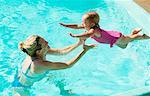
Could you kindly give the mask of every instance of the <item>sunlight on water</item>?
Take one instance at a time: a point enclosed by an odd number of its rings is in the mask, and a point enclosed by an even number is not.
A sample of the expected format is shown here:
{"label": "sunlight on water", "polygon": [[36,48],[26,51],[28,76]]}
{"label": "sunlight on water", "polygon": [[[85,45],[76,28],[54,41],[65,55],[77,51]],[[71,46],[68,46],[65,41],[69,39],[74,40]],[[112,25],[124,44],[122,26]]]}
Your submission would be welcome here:
{"label": "sunlight on water", "polygon": [[[102,28],[109,30],[116,30],[120,31],[124,34],[130,34],[131,30],[136,27],[140,27],[128,14],[125,9],[121,6],[117,5],[112,1],[104,0],[87,0],[87,3],[80,0],[64,0],[64,3],[60,0],[20,0],[16,1],[10,0],[0,0],[0,65],[0,80],[3,82],[0,82],[0,95],[5,96],[12,96],[12,90],[11,83],[15,74],[15,70],[18,66],[20,68],[22,60],[25,58],[25,54],[18,49],[18,43],[23,40],[27,37],[32,34],[37,34],[45,38],[49,43],[51,47],[58,48],[66,46],[75,43],[77,40],[69,36],[67,32],[79,33],[83,30],[74,30],[65,28],[59,25],[60,22],[69,23],[76,23],[80,24],[82,15],[86,12],[91,11],[97,11],[100,15],[100,24]],[[109,95],[128,90],[150,85],[150,68],[149,70],[150,62],[150,42],[147,40],[144,41],[136,41],[132,43],[125,49],[121,49],[115,46],[113,48],[109,48],[109,45],[99,44],[99,46],[89,51],[76,65],[69,69],[54,71],[50,71],[46,78],[34,84],[31,89],[31,96],[71,96],[71,94],[74,96],[109,96]],[[77,54],[82,48],[80,47],[68,55],[59,57],[55,56],[47,56],[47,60],[58,61],[65,61],[69,60]],[[86,43],[98,43],[93,40],[89,39]]]}

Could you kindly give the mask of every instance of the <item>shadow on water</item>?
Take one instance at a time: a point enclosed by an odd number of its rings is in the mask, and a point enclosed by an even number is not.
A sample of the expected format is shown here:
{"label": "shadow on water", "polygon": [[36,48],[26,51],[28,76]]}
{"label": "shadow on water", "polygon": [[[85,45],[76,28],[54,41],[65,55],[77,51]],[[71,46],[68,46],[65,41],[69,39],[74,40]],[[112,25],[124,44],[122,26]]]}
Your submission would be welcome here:
{"label": "shadow on water", "polygon": [[143,94],[138,96],[150,96],[150,92],[146,93]]}

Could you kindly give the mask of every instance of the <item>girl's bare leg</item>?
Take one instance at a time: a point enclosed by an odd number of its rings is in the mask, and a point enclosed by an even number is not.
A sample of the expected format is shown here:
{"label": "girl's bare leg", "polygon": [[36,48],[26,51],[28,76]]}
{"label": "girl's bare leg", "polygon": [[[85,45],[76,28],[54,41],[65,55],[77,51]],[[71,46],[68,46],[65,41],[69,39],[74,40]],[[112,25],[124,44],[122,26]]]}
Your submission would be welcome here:
{"label": "girl's bare leg", "polygon": [[132,35],[131,35],[128,37],[132,39],[132,41],[135,40],[141,40],[146,39],[150,39],[150,36],[149,36],[145,34],[142,35],[136,34]]}
{"label": "girl's bare leg", "polygon": [[136,40],[141,40],[150,39],[150,36],[149,36],[145,34],[142,35],[138,34],[132,34],[134,35],[124,36],[120,37],[116,43],[117,46],[124,49],[125,48],[127,47],[128,43],[133,41]]}

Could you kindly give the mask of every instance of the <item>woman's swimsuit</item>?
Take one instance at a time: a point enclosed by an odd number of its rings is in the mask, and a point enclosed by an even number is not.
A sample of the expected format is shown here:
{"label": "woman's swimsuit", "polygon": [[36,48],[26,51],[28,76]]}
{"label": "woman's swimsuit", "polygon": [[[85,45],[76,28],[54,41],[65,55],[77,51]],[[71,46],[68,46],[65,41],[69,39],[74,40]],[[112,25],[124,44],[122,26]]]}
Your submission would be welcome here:
{"label": "woman's swimsuit", "polygon": [[39,74],[32,74],[32,76],[30,76],[31,72],[31,70],[30,70],[32,62],[31,62],[25,73],[24,73],[22,70],[20,75],[18,78],[18,71],[17,69],[17,73],[14,78],[14,82],[12,84],[13,87],[23,87],[30,88],[33,84],[33,83],[38,81],[45,77],[48,72],[47,70],[46,72]]}
{"label": "woman's swimsuit", "polygon": [[114,31],[107,31],[100,28],[99,27],[98,32],[99,32],[101,36],[100,37],[96,37],[95,35],[90,38],[92,38],[98,42],[106,44],[110,44],[110,47],[114,47],[113,46],[116,42],[122,35],[120,32]]}

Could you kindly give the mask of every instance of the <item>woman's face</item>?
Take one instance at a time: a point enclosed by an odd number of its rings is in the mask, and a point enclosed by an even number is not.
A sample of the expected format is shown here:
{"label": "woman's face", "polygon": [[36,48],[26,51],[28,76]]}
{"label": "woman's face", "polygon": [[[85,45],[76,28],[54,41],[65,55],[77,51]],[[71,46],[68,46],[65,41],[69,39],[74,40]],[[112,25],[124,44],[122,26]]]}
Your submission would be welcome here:
{"label": "woman's face", "polygon": [[47,41],[46,41],[42,38],[39,39],[39,44],[41,44],[41,49],[42,47],[41,51],[45,54],[47,53],[50,47],[49,46]]}

